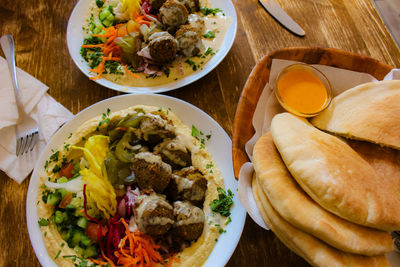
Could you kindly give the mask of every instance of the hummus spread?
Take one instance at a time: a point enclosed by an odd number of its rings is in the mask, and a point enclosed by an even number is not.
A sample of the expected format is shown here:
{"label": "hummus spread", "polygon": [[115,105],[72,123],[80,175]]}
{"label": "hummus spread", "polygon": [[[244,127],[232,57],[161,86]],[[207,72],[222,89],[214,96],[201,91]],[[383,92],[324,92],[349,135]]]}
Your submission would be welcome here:
{"label": "hummus spread", "polygon": [[[207,181],[207,188],[204,203],[202,208],[205,218],[203,231],[200,237],[177,255],[179,259],[179,263],[174,261],[172,266],[200,266],[204,264],[216,243],[221,231],[220,225],[225,225],[226,218],[214,212],[210,209],[210,204],[214,199],[218,199],[217,187],[225,188],[223,178],[211,155],[206,148],[199,140],[192,136],[192,130],[187,126],[183,124],[175,114],[168,109],[163,111],[164,114],[173,125],[176,137],[182,141],[191,153],[191,158],[192,166],[201,171]],[[53,173],[54,167],[60,164],[63,158],[72,159],[81,156],[82,152],[70,148],[73,146],[83,146],[84,141],[94,134],[107,127],[107,123],[99,123],[105,119],[105,115],[112,121],[131,113],[138,109],[142,109],[145,113],[156,112],[160,112],[161,108],[141,105],[137,105],[124,110],[113,112],[96,117],[86,122],[68,137],[63,146],[58,149],[57,160],[49,160],[45,167],[47,173],[41,179],[41,184],[39,188],[37,198],[38,214],[39,218],[48,218],[49,224],[41,227],[44,241],[50,258],[54,259],[55,263],[60,266],[72,266],[75,260],[73,255],[81,257],[73,248],[70,248],[57,229],[56,225],[51,218],[54,212],[54,208],[46,204],[42,199],[42,194],[49,189],[45,184],[46,181],[53,181],[60,176]],[[210,170],[210,163],[212,163],[212,170]],[[82,192],[78,192],[77,195],[82,194]]]}

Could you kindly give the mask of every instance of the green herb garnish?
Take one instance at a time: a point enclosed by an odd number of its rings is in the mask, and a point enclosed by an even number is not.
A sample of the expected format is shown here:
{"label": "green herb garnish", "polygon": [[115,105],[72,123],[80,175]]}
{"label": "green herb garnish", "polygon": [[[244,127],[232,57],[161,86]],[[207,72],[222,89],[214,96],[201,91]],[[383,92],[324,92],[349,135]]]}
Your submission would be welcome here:
{"label": "green herb garnish", "polygon": [[60,171],[61,169],[61,167],[56,164],[52,170],[53,173],[56,173]]}
{"label": "green herb garnish", "polygon": [[104,1],[100,0],[96,0],[96,4],[98,8],[99,8],[103,7],[104,3]]}
{"label": "green herb garnish", "polygon": [[212,14],[214,17],[217,13],[222,12],[223,12],[222,10],[218,8],[213,8],[215,9],[206,7],[201,7],[201,10],[206,17],[207,15]]}
{"label": "green herb garnish", "polygon": [[233,204],[233,194],[229,188],[226,193],[224,189],[223,189],[219,187],[217,188],[218,194],[218,199],[215,199],[211,202],[210,207],[213,212],[219,213],[223,216],[227,217],[230,216],[230,209]]}
{"label": "green herb garnish", "polygon": [[170,69],[168,68],[167,67],[164,71],[164,73],[166,76],[168,78],[170,74]]}
{"label": "green herb garnish", "polygon": [[54,152],[52,155],[51,155],[49,159],[51,160],[49,161],[54,161],[54,162],[58,161],[59,153],[59,151]]}
{"label": "green herb garnish", "polygon": [[204,55],[204,56],[213,55],[215,54],[212,48],[210,47],[209,46]]}
{"label": "green herb garnish", "polygon": [[105,114],[104,112],[102,115],[102,119],[99,123],[97,128],[95,129],[98,131],[100,126],[104,124],[108,124],[110,121],[109,114],[110,116],[110,110],[108,107]]}
{"label": "green herb garnish", "polygon": [[207,31],[203,36],[203,37],[211,39],[215,38],[215,33],[212,31]]}
{"label": "green herb garnish", "polygon": [[186,63],[192,67],[193,71],[195,71],[199,68],[198,67],[195,63],[196,62],[191,61],[193,60],[188,59],[184,61],[186,62],[184,63]]}
{"label": "green herb garnish", "polygon": [[192,126],[192,130],[191,135],[197,139],[198,139],[199,131],[193,124]]}
{"label": "green herb garnish", "polygon": [[44,218],[40,218],[40,221],[39,219],[38,223],[40,227],[44,226],[48,226],[49,224],[49,220]]}

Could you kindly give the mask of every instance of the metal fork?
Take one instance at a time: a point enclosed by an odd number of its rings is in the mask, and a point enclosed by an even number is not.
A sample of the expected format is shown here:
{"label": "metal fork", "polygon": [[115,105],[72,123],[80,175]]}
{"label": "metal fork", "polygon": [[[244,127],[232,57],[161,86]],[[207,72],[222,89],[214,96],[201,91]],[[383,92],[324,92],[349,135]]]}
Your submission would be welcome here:
{"label": "metal fork", "polygon": [[23,154],[33,150],[38,140],[39,129],[36,121],[31,118],[24,110],[23,106],[21,102],[21,94],[18,85],[16,74],[15,58],[14,49],[14,41],[12,35],[5,35],[0,38],[0,44],[7,60],[10,72],[14,90],[14,93],[18,109],[18,119],[16,127],[16,144],[17,142],[16,151],[16,156],[24,155]]}

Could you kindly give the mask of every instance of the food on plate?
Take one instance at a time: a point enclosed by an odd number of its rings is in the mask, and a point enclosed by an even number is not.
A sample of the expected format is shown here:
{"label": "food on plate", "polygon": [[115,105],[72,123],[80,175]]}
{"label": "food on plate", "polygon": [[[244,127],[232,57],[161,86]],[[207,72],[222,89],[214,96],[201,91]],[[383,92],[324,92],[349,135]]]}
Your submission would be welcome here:
{"label": "food on plate", "polygon": [[221,47],[231,20],[221,9],[212,7],[208,0],[111,0],[99,1],[92,0],[83,26],[84,38],[80,53],[83,59],[88,63],[89,71],[93,74],[90,79],[99,79],[103,78],[122,85],[140,87],[149,87],[169,83],[185,77],[201,69]]}
{"label": "food on plate", "polygon": [[358,225],[340,218],[322,208],[305,193],[296,182],[287,169],[280,156],[273,142],[272,137],[269,132],[259,139],[254,147],[253,154],[253,163],[259,188],[268,197],[269,203],[278,214],[286,221],[299,230],[309,234],[334,247],[346,252],[371,256],[376,255],[380,255],[393,250],[393,244],[392,239],[389,233]]}
{"label": "food on plate", "polygon": [[85,264],[136,266],[153,266],[157,264],[169,266],[201,266],[205,262],[225,227],[230,221],[230,210],[233,204],[231,190],[225,191],[223,178],[207,148],[205,139],[199,137],[199,129],[186,127],[169,109],[140,105],[123,110],[112,112],[108,109],[105,113],[86,122],[67,138],[62,146],[52,154],[45,164],[45,173],[41,178],[37,201],[39,224],[49,256],[60,266],[86,265]]}
{"label": "food on plate", "polygon": [[400,149],[400,80],[389,80],[362,84],[346,91],[335,97],[328,108],[316,117],[311,120],[312,124],[319,128],[345,137],[363,140],[394,148]]}
{"label": "food on plate", "polygon": [[398,208],[400,204],[400,196],[393,185],[382,180],[375,170],[345,142],[336,137],[318,130],[305,120],[288,113],[281,113],[274,117],[271,124],[271,133],[274,142],[286,166],[303,190],[315,201],[324,208],[337,215],[352,222],[381,230],[390,231],[400,229],[400,212]]}
{"label": "food on plate", "polygon": [[302,257],[313,266],[390,266],[390,264],[384,255],[378,256],[365,256],[343,252],[328,245],[316,238],[296,228],[283,219],[272,207],[268,198],[257,183],[257,180],[253,178],[253,183],[252,188],[256,203],[266,223],[285,245]]}
{"label": "food on plate", "polygon": [[323,74],[311,66],[304,64],[293,64],[283,69],[278,76],[275,85],[275,94],[279,102],[286,110],[299,116],[306,117],[314,116],[326,108],[329,104],[331,100],[331,90],[329,82]]}

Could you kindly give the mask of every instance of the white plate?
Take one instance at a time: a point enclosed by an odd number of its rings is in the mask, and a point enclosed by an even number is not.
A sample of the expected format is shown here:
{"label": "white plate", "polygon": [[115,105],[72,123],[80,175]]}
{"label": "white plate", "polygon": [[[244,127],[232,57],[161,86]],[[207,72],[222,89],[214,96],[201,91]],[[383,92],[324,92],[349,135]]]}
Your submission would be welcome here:
{"label": "white plate", "polygon": [[53,137],[42,153],[34,169],[29,185],[27,199],[27,208],[26,212],[28,229],[31,242],[35,252],[40,262],[44,266],[56,266],[47,253],[38,224],[39,219],[37,213],[36,198],[41,174],[44,175],[44,165],[46,160],[52,154],[51,149],[58,149],[63,143],[71,132],[73,132],[86,121],[105,112],[109,108],[113,111],[121,110],[137,104],[142,104],[166,108],[170,108],[183,122],[187,126],[195,125],[200,130],[207,134],[211,133],[212,137],[206,143],[206,145],[212,155],[224,178],[225,188],[230,189],[234,194],[234,205],[231,211],[232,222],[226,228],[227,232],[221,235],[217,243],[209,257],[205,265],[211,267],[220,266],[224,266],[227,262],[235,249],[240,238],[245,221],[246,216],[246,212],[239,200],[237,194],[238,183],[234,177],[232,161],[232,144],[229,137],[218,123],[214,121],[211,117],[201,110],[196,107],[181,100],[167,96],[151,94],[129,94],[107,99],[89,107],[79,113],[69,122],[60,129]]}
{"label": "white plate", "polygon": [[[223,59],[227,54],[231,48],[235,38],[237,29],[237,18],[234,6],[230,0],[208,0],[214,8],[220,8],[225,14],[227,16],[231,18],[231,23],[227,31],[223,42],[218,52],[203,66],[202,70],[197,71],[181,79],[166,84],[150,87],[132,87],[120,85],[105,79],[94,80],[101,85],[119,91],[129,93],[158,93],[173,90],[189,84],[203,77],[215,68]],[[80,0],[75,7],[69,19],[67,30],[67,43],[70,55],[77,66],[86,76],[90,77],[94,75],[89,73],[89,67],[86,61],[80,56],[80,50],[84,37],[84,33],[82,28],[84,20],[86,16],[90,2],[95,0]]]}

